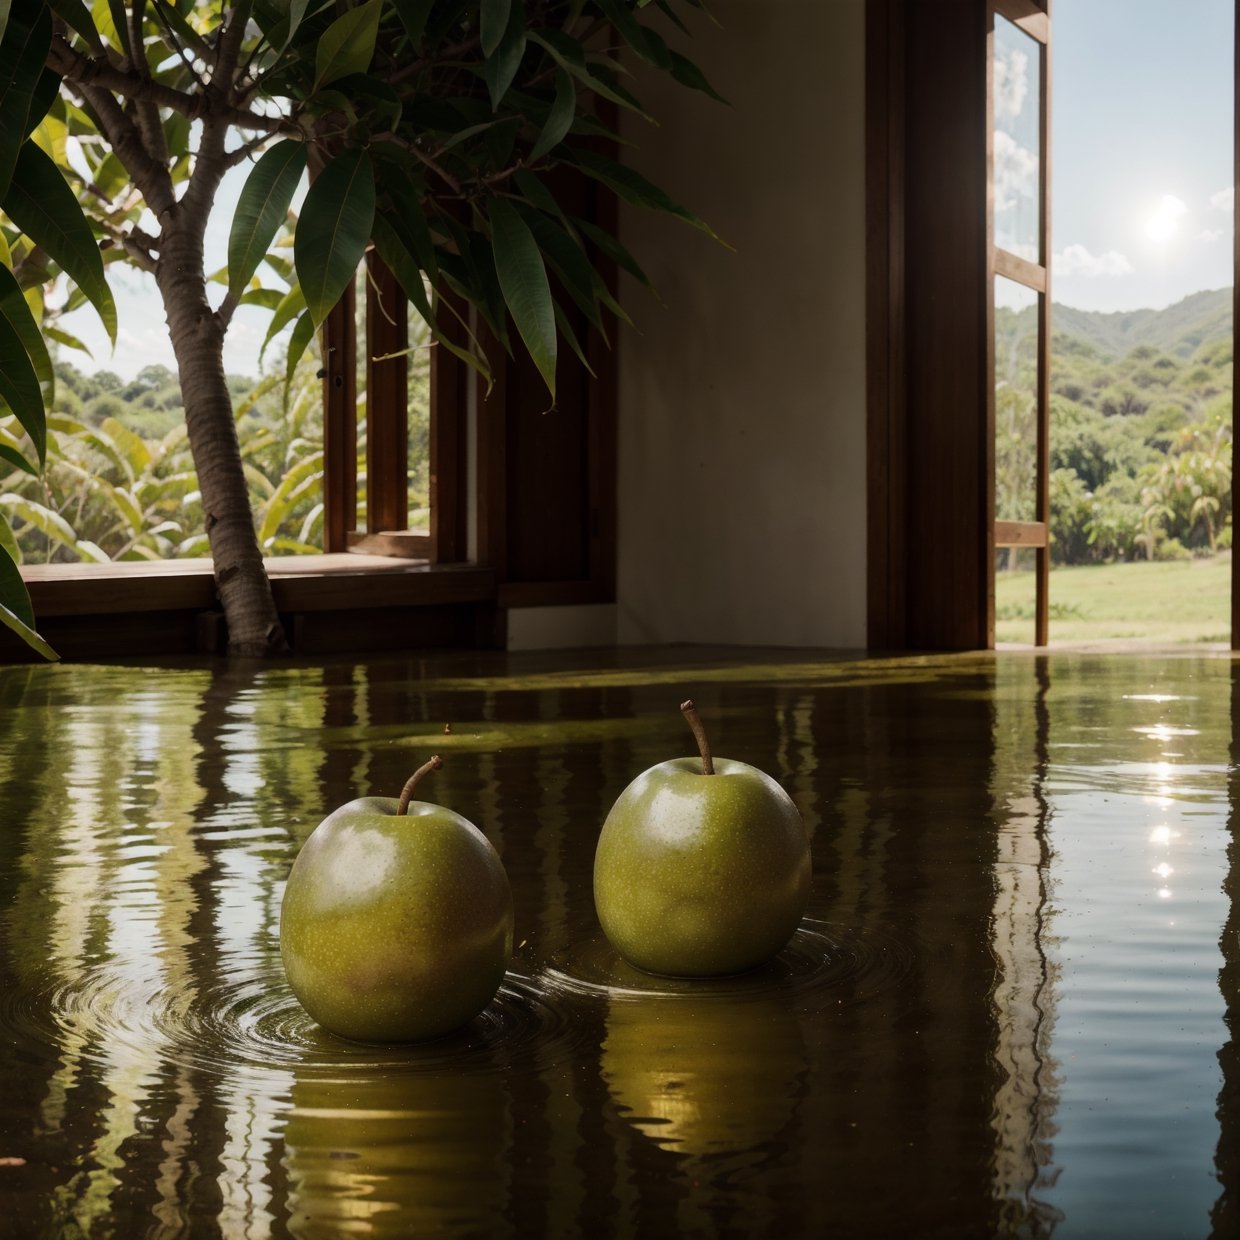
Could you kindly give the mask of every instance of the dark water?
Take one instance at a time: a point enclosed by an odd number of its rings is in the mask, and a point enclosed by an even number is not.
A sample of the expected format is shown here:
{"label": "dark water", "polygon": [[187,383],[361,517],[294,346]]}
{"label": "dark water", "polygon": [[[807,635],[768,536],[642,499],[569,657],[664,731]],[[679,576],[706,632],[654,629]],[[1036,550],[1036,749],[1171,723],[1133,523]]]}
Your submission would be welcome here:
{"label": "dark water", "polygon": [[[1240,1234],[1240,1055],[1228,1029],[1240,1016],[1240,853],[1232,842],[1238,672],[1229,659],[1001,655],[849,662],[693,650],[653,655],[480,657],[305,667],[0,668],[0,1234],[20,1236],[931,1236],[1228,1237]],[[519,948],[497,1001],[462,1034],[418,1049],[358,1047],[322,1034],[300,1010],[282,978],[277,933],[282,885],[298,846],[328,810],[358,794],[396,794],[409,771],[436,750],[446,758],[432,793],[482,826],[503,856],[514,887]],[[593,847],[606,808],[635,773],[693,746],[675,706],[693,695],[719,753],[762,765],[792,793],[813,833],[815,888],[810,914],[788,950],[769,968],[738,980],[661,982],[624,967],[600,936],[590,896]]]}

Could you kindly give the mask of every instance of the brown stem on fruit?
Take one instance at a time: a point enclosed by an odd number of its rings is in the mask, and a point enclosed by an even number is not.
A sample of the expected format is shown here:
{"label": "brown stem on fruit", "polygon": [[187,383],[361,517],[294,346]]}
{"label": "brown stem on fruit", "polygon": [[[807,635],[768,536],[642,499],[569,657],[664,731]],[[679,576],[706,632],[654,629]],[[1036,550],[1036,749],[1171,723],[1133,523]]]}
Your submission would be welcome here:
{"label": "brown stem on fruit", "polygon": [[711,753],[704,729],[693,702],[689,699],[681,704],[680,709],[691,729],[701,754],[704,775],[715,775]]}
{"label": "brown stem on fruit", "polygon": [[415,771],[406,782],[400,795],[396,813],[401,816],[406,815],[416,787],[420,780],[430,772],[440,769],[443,761],[439,755],[435,755]]}

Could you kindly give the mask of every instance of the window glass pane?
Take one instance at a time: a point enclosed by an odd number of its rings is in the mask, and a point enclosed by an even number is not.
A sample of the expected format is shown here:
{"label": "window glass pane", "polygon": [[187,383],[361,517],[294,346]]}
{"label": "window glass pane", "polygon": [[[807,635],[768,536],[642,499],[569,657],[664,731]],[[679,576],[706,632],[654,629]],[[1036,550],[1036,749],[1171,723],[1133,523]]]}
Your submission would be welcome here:
{"label": "window glass pane", "polygon": [[366,265],[363,261],[355,275],[355,325],[357,345],[355,352],[356,384],[356,415],[357,435],[356,439],[357,489],[356,521],[352,528],[359,532],[367,532],[367,397],[369,346],[367,338],[366,313],[368,278]]}
{"label": "window glass pane", "polygon": [[995,516],[997,520],[1036,521],[1038,350],[1038,308],[1040,295],[1035,291],[1003,277],[996,277],[994,340],[995,370]]}
{"label": "window glass pane", "polygon": [[1041,45],[1010,22],[996,14],[993,47],[993,125],[994,240],[997,246],[1033,262],[1042,262],[1040,246],[1040,145]]}

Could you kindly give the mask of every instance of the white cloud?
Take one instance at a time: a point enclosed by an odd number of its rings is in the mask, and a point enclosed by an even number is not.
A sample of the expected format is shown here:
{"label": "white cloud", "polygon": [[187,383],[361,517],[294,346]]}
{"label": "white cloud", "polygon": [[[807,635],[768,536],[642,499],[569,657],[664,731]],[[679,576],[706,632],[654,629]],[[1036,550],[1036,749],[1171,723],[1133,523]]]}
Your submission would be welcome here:
{"label": "white cloud", "polygon": [[1198,234],[1198,240],[1205,243],[1211,243],[1220,239],[1226,235],[1225,229],[1207,229]]}
{"label": "white cloud", "polygon": [[1122,276],[1133,272],[1132,265],[1124,255],[1114,250],[1109,250],[1099,255],[1092,254],[1084,245],[1074,244],[1053,255],[1052,270],[1054,275],[1067,277],[1079,275],[1089,278]]}
{"label": "white cloud", "polygon": [[1229,212],[1233,210],[1234,204],[1234,186],[1229,186],[1211,195],[1209,202],[1210,208]]}
{"label": "white cloud", "polygon": [[1020,115],[1029,89],[1029,57],[1025,52],[1015,48],[996,48],[993,77],[994,109],[996,116],[1008,116],[1015,117]]}
{"label": "white cloud", "polygon": [[1039,162],[1037,154],[1018,144],[1011,135],[1001,130],[996,130],[994,134],[994,170],[995,208],[997,212],[1011,209],[1021,200],[1032,200],[1036,198],[1038,186]]}

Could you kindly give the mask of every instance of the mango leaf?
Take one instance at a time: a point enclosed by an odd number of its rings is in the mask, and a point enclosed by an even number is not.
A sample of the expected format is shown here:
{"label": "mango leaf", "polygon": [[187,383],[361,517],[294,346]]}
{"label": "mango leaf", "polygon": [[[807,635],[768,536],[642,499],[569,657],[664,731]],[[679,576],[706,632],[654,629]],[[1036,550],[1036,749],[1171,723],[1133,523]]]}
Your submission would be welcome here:
{"label": "mango leaf", "polygon": [[527,161],[532,164],[549,152],[563,140],[571,128],[576,112],[576,90],[571,75],[565,70],[557,68],[556,81],[556,94],[541,132],[530,152]]}
{"label": "mango leaf", "polygon": [[497,109],[515,78],[525,54],[527,41],[523,20],[514,8],[512,21],[497,50],[485,61],[484,74],[493,110]]}
{"label": "mango leaf", "polygon": [[351,150],[335,158],[312,182],[303,205],[295,236],[294,259],[300,286],[316,327],[320,326],[353,278],[369,241],[375,209],[375,184],[372,164],[366,151]]}
{"label": "mango leaf", "polygon": [[428,16],[435,0],[394,0],[396,11],[415,51],[421,51],[424,32]]}
{"label": "mango leaf", "polygon": [[556,304],[554,308],[555,312],[555,320],[560,334],[565,340],[586,371],[593,377],[598,378],[590,363],[577,337],[567,314],[560,305]]}
{"label": "mango leaf", "polygon": [[313,339],[315,327],[311,314],[307,310],[298,320],[291,335],[287,351],[284,390],[284,400],[287,401],[289,389],[298,363]]}
{"label": "mango leaf", "polygon": [[648,120],[654,121],[627,92],[619,90],[592,72],[580,44],[576,40],[560,31],[546,28],[528,33],[529,40],[542,47],[560,67],[571,74],[595,93],[639,114]]}
{"label": "mango leaf", "polygon": [[603,326],[595,291],[595,271],[587,256],[573,238],[544,214],[524,204],[519,204],[518,209],[544,256],[551,264],[567,293],[600,331]]}
{"label": "mango leaf", "polygon": [[289,207],[306,164],[307,149],[304,143],[290,139],[277,143],[265,152],[253,167],[239,196],[228,243],[228,265],[229,291],[238,298],[267,253],[280,226],[286,220]]}
{"label": "mango leaf", "polygon": [[541,252],[528,226],[512,203],[504,199],[494,199],[489,207],[495,268],[504,299],[519,333],[545,382],[554,402],[557,347],[555,313],[549,283]]}
{"label": "mango leaf", "polygon": [[305,299],[299,284],[294,284],[284,296],[276,308],[259,353],[259,361],[261,362],[268,346],[278,333],[306,309]]}
{"label": "mango leaf", "polygon": [[482,50],[485,57],[491,57],[500,44],[508,27],[512,5],[510,0],[481,0],[479,31]]}
{"label": "mango leaf", "polygon": [[26,142],[19,153],[12,181],[0,204],[16,226],[47,252],[94,305],[113,344],[116,339],[116,307],[104,274],[103,262],[89,225],[75,195],[54,163],[34,143]]}
{"label": "mango leaf", "polygon": [[37,375],[19,336],[4,315],[0,315],[0,397],[15,416],[32,441],[40,464],[46,460],[46,422],[42,393]]}
{"label": "mango leaf", "polygon": [[728,104],[729,101],[715,90],[697,65],[682,55],[673,51],[670,53],[671,63],[671,73],[674,79],[681,84],[704,93],[722,103]]}
{"label": "mango leaf", "polygon": [[688,210],[671,199],[667,194],[631,168],[596,152],[574,147],[565,157],[585,173],[613,190],[622,198],[634,204],[662,211],[677,217],[725,245],[710,226]]}
{"label": "mango leaf", "polygon": [[110,416],[104,419],[100,427],[101,432],[107,435],[110,441],[125,458],[130,476],[134,478],[141,477],[151,466],[153,459],[150,446],[139,434],[119,422],[116,418]]}
{"label": "mango leaf", "polygon": [[84,353],[89,357],[94,357],[88,346],[77,337],[60,328],[49,325],[45,325],[43,329],[44,336],[64,346]]}
{"label": "mango leaf", "polygon": [[367,0],[362,5],[346,11],[327,28],[319,39],[316,52],[316,75],[313,90],[317,91],[323,86],[345,75],[366,72],[374,55],[382,0]]}
{"label": "mango leaf", "polygon": [[11,0],[0,0],[0,41],[3,41],[3,35],[7,27],[11,6]]}
{"label": "mango leaf", "polygon": [[51,647],[34,629],[35,620],[28,593],[17,566],[4,546],[0,545],[0,623],[13,632],[28,646],[47,660],[54,661],[59,657]]}
{"label": "mango leaf", "polygon": [[4,198],[12,179],[27,130],[26,123],[51,45],[52,21],[46,5],[28,0],[19,0],[17,9],[9,13],[3,40],[0,44],[0,113],[5,119],[0,128],[0,202]]}
{"label": "mango leaf", "polygon": [[25,295],[7,266],[0,266],[0,312],[19,337],[29,357],[40,384],[45,405],[54,399],[54,375],[49,354],[38,324],[32,314]]}
{"label": "mango leaf", "polygon": [[16,449],[11,447],[6,444],[0,443],[0,460],[5,461],[29,474],[37,476],[38,472],[37,468],[33,465]]}
{"label": "mango leaf", "polygon": [[258,287],[250,289],[239,298],[240,305],[255,305],[274,312],[286,295],[283,290]]}
{"label": "mango leaf", "polygon": [[433,327],[434,318],[431,306],[427,298],[421,268],[401,236],[396,218],[377,212],[372,225],[372,231],[375,248],[380,257],[396,277],[409,301],[414,305],[423,319]]}
{"label": "mango leaf", "polygon": [[637,21],[626,0],[595,0],[598,5],[613,26],[640,57],[664,72],[670,69],[670,54],[666,44],[658,35],[644,27]]}

